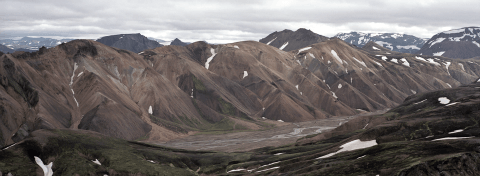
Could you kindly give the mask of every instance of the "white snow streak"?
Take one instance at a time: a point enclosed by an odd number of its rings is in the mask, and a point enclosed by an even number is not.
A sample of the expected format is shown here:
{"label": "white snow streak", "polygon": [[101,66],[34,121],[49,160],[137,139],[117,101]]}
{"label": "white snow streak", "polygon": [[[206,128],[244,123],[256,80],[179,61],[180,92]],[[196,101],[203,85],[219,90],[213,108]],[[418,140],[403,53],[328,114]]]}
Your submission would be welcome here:
{"label": "white snow streak", "polygon": [[79,77],[83,74],[83,71],[81,72],[76,76]]}
{"label": "white snow streak", "polygon": [[434,141],[446,140],[461,139],[465,139],[472,138],[475,136],[470,136],[472,137],[448,137],[431,140]]}
{"label": "white snow streak", "polygon": [[402,60],[402,64],[408,67],[410,67],[410,65],[408,61],[404,58],[400,59],[401,62]]}
{"label": "white snow streak", "polygon": [[304,51],[311,49],[313,47],[307,47],[300,49],[297,54]]}
{"label": "white snow streak", "polygon": [[462,132],[465,130],[461,129],[457,129],[459,130],[455,130],[453,131],[448,133],[448,134],[452,134]]}
{"label": "white snow streak", "polygon": [[414,105],[419,104],[425,102],[427,99],[421,101],[413,104],[416,104]]}
{"label": "white snow streak", "polygon": [[[451,65],[451,62],[447,62],[445,63],[448,75],[450,75],[448,67]],[[451,87],[451,86],[450,85],[450,87]]]}
{"label": "white snow streak", "polygon": [[313,58],[315,58],[315,56],[311,53],[308,54]]}
{"label": "white snow streak", "polygon": [[47,165],[44,165],[43,161],[39,158],[36,156],[34,156],[35,160],[38,166],[39,165],[41,167],[44,173],[44,176],[52,176],[53,174],[52,165],[53,167],[53,162],[51,162]]}
{"label": "white snow streak", "polygon": [[361,64],[365,67],[367,67],[365,63],[365,62],[359,60],[354,57],[353,58],[354,60]]}
{"label": "white snow streak", "polygon": [[418,60],[421,60],[427,62],[424,58],[416,56],[414,57]]}
{"label": "white snow streak", "polygon": [[472,43],[478,46],[479,47],[480,47],[480,43],[476,42],[477,41],[472,41]]}
{"label": "white snow streak", "polygon": [[371,47],[375,50],[381,50],[377,48],[378,47],[373,46]]}
{"label": "white snow streak", "polygon": [[277,40],[277,37],[267,43],[266,45],[270,45],[270,43],[274,41],[276,38]]}
{"label": "white snow streak", "polygon": [[256,173],[262,172],[270,170],[272,170],[280,168],[281,167],[273,167],[271,168],[259,171],[256,171]]}
{"label": "white snow streak", "polygon": [[439,43],[443,41],[444,40],[446,39],[444,38],[438,38],[434,41],[429,42],[431,43],[429,48],[437,43]]}
{"label": "white snow streak", "polygon": [[205,67],[208,71],[209,65],[209,64],[213,59],[216,54],[215,51],[215,49],[211,48],[211,50],[210,50],[212,54],[213,55],[208,58],[206,64],[205,62]]}
{"label": "white snow streak", "polygon": [[246,71],[244,71],[244,74],[242,79],[248,76],[248,72]]}
{"label": "white snow streak", "polygon": [[97,158],[96,160],[92,160],[92,162],[96,164],[101,165],[101,164],[98,160]]}
{"label": "white snow streak", "polygon": [[288,42],[287,42],[283,44],[279,49],[282,50],[290,43]]}
{"label": "white snow streak", "polygon": [[359,139],[355,140],[354,140],[340,146],[341,149],[339,151],[320,157],[316,159],[327,158],[336,154],[339,153],[347,151],[357,150],[358,149],[362,149],[370,147],[377,145],[376,140],[366,141],[361,141]]}
{"label": "white snow streak", "polygon": [[462,63],[458,63],[461,67],[463,71],[466,71],[463,64]]}
{"label": "white snow streak", "polygon": [[151,105],[148,110],[149,115],[150,114],[153,114],[153,110]]}
{"label": "white snow streak", "polygon": [[331,50],[331,54],[333,55],[336,60],[340,62],[340,64],[343,64],[343,61],[342,61],[334,50]]}
{"label": "white snow streak", "polygon": [[239,49],[241,49],[236,45],[234,45],[234,48]]}
{"label": "white snow streak", "polygon": [[428,60],[428,62],[438,66],[440,66],[442,65],[434,61],[434,59],[430,58],[426,59]]}
{"label": "white snow streak", "polygon": [[393,59],[392,57],[391,62],[397,63],[398,65],[398,60],[394,58]]}
{"label": "white snow streak", "polygon": [[335,93],[336,92],[330,91],[332,92],[332,96],[336,99],[338,99],[338,98]]}
{"label": "white snow streak", "polygon": [[297,85],[295,86],[297,90],[299,90],[298,86],[300,85]]}
{"label": "white snow streak", "polygon": [[433,56],[441,56],[447,51],[441,51],[439,52],[433,53]]}
{"label": "white snow streak", "polygon": [[452,87],[449,83],[446,83],[451,89]]}

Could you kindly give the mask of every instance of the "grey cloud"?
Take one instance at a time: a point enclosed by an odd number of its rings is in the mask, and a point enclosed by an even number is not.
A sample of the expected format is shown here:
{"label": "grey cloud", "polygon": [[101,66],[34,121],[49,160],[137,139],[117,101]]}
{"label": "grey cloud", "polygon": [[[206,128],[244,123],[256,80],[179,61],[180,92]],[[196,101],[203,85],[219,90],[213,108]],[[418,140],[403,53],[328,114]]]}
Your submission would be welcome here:
{"label": "grey cloud", "polygon": [[[416,0],[392,1],[373,0],[355,1],[346,0],[334,1],[276,1],[270,0],[226,1],[222,0],[210,1],[203,0],[191,1],[170,0],[156,1],[103,1],[93,0],[78,2],[54,0],[44,1],[0,1],[0,38],[17,35],[31,35],[54,34],[60,36],[100,36],[124,33],[144,32],[154,37],[167,39],[180,38],[185,41],[200,40],[236,41],[241,40],[257,40],[273,32],[288,28],[295,30],[302,27],[309,28],[322,35],[331,36],[338,32],[361,31],[376,32],[402,32],[423,37],[427,37],[448,28],[455,28],[478,25],[480,22],[478,9],[480,1],[469,0],[457,1],[446,0],[442,1],[430,0],[420,1]],[[300,24],[309,26],[295,26]]]}

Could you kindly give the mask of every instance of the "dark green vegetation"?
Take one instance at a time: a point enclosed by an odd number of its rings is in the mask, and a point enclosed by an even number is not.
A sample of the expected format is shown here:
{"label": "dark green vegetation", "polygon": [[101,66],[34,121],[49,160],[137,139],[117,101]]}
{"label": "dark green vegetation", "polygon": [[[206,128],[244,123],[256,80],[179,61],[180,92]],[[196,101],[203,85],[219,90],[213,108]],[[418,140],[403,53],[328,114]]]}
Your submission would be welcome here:
{"label": "dark green vegetation", "polygon": [[[95,132],[64,130],[43,130],[35,131],[30,138],[6,150],[0,152],[0,168],[2,173],[10,172],[15,175],[34,175],[40,168],[34,163],[33,156],[38,156],[46,163],[53,162],[54,175],[100,175],[104,174],[113,175],[261,175],[398,175],[480,175],[480,142],[477,138],[480,134],[480,82],[469,85],[456,88],[413,95],[407,98],[403,104],[381,115],[359,117],[351,120],[332,131],[305,137],[293,144],[277,147],[267,147],[241,153],[226,153],[206,151],[192,151],[176,149],[106,137]],[[366,148],[338,153],[330,157],[318,158],[337,151],[342,144],[358,139],[365,141],[377,140],[378,145]],[[229,130],[234,124],[233,120],[226,118],[208,128],[211,130]],[[453,105],[440,104],[439,97],[447,97]],[[97,158],[103,165],[92,163]],[[437,140],[448,138],[452,138],[448,140]]]}

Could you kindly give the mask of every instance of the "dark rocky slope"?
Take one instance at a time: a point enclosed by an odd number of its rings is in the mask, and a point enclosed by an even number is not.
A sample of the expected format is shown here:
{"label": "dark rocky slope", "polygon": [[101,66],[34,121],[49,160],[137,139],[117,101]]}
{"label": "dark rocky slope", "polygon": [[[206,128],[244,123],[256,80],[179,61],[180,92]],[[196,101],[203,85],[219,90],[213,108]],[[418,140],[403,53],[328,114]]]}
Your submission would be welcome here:
{"label": "dark rocky slope", "polygon": [[163,46],[156,41],[148,39],[148,38],[138,33],[139,34],[122,34],[107,36],[101,38],[96,41],[112,47],[128,50],[133,52],[138,53],[144,50]]}
{"label": "dark rocky slope", "polygon": [[259,42],[279,48],[280,50],[289,51],[295,50],[317,43],[328,40],[328,38],[315,33],[309,30],[302,28],[295,31],[285,29],[285,30],[278,32],[277,31],[271,34],[266,37],[259,40]]}
{"label": "dark rocky slope", "polygon": [[435,56],[442,56],[450,58],[458,58],[465,59],[472,58],[480,56],[480,28],[476,27],[464,27],[466,28],[454,29],[449,31],[445,31],[437,34],[430,38],[426,43],[420,50],[416,52],[417,54]]}

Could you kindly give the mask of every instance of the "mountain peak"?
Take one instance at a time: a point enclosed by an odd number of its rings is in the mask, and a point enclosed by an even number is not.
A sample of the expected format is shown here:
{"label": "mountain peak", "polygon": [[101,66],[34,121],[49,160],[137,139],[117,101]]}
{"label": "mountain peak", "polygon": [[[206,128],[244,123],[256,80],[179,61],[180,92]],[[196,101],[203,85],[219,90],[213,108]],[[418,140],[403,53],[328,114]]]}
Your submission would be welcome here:
{"label": "mountain peak", "polygon": [[172,43],[170,45],[183,46],[189,45],[186,43],[181,41],[180,39],[176,38],[171,42]]}
{"label": "mountain peak", "polygon": [[261,43],[265,43],[265,44],[273,46],[285,51],[290,51],[295,50],[306,47],[306,46],[328,40],[328,38],[315,33],[307,29],[303,28],[298,28],[295,32],[291,30],[286,29],[282,31],[272,33],[266,37],[260,40]]}
{"label": "mountain peak", "polygon": [[103,37],[97,40],[97,42],[104,43],[103,44],[121,49],[132,51],[137,53],[147,49],[152,49],[154,48],[164,46],[157,42],[158,41],[151,40],[139,33],[134,33],[136,34],[120,34],[108,36]]}

